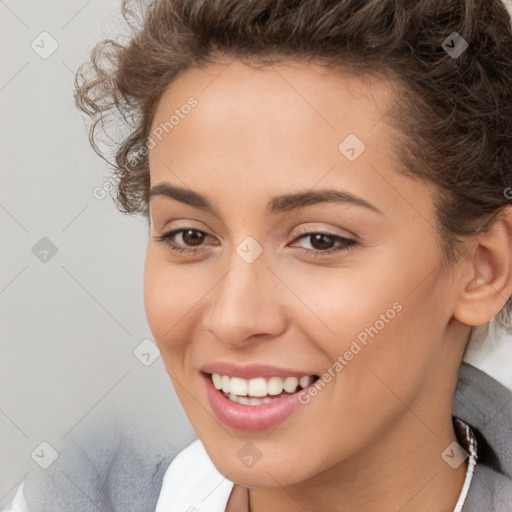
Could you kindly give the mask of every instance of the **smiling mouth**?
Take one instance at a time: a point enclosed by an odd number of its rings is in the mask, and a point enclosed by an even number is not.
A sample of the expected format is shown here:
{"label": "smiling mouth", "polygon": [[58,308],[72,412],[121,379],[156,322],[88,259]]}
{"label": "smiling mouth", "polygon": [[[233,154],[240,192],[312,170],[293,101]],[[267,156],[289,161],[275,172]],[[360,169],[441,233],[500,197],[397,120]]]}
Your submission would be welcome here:
{"label": "smiling mouth", "polygon": [[259,377],[251,379],[246,379],[213,373],[208,375],[216,389],[220,391],[224,397],[233,402],[245,405],[254,406],[269,403],[297,393],[319,379],[319,375],[313,375],[298,377],[271,377],[269,378]]}

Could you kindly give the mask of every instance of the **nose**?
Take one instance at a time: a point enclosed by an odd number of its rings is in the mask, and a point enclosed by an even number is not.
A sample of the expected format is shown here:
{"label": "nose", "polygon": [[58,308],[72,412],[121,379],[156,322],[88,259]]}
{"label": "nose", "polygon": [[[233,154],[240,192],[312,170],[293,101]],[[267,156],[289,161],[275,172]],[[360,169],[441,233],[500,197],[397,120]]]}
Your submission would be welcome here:
{"label": "nose", "polygon": [[234,348],[241,348],[255,341],[256,336],[260,340],[278,337],[286,328],[286,317],[284,304],[280,299],[280,292],[283,286],[281,282],[267,266],[266,258],[260,257],[251,263],[246,262],[235,253],[234,257],[230,259],[230,266],[220,281],[212,290],[210,296],[210,306],[204,313],[204,324],[207,330],[222,343]]}

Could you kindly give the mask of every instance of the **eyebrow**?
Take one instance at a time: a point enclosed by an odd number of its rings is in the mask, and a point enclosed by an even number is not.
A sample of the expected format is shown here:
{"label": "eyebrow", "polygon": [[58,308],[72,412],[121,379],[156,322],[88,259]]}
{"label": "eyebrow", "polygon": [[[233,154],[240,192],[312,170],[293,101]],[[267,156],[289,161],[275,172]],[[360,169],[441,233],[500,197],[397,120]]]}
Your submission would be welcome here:
{"label": "eyebrow", "polygon": [[[366,208],[380,214],[383,214],[377,207],[358,196],[346,191],[331,189],[324,189],[315,191],[309,190],[277,196],[272,198],[267,204],[266,209],[272,214],[282,213],[320,203],[340,203],[351,204]],[[209,211],[218,217],[219,215],[211,202],[204,196],[194,191],[176,186],[163,182],[150,188],[149,198],[157,196],[162,196],[170,198],[200,209],[205,211]]]}

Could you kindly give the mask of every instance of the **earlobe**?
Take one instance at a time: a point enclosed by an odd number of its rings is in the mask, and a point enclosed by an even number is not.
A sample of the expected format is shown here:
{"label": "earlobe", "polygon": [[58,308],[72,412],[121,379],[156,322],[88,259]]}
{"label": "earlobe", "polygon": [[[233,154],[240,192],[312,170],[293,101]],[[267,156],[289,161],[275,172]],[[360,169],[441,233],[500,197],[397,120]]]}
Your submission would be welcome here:
{"label": "earlobe", "polygon": [[466,276],[461,282],[462,290],[454,311],[454,317],[459,321],[467,325],[474,326],[483,325],[492,319],[503,307],[512,294],[512,206],[507,206],[505,210],[496,217],[491,226],[486,232],[475,236],[470,256],[464,264],[467,268]]}

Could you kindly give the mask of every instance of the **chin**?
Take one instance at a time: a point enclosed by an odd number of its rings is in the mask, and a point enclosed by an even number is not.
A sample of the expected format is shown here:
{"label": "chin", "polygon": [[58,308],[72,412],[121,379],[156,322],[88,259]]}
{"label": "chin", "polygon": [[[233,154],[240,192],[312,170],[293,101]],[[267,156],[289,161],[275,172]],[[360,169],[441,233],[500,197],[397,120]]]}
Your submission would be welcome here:
{"label": "chin", "polygon": [[[259,487],[270,488],[293,485],[313,477],[319,470],[315,472],[310,456],[297,454],[293,460],[282,456],[280,450],[271,455],[262,454],[261,458],[251,466],[245,466],[238,456],[240,449],[237,445],[230,454],[224,447],[218,457],[214,450],[210,458],[219,472],[230,481],[246,487]],[[232,443],[244,447],[248,443],[244,441],[240,443]],[[206,449],[208,446],[203,442]],[[214,446],[222,446],[217,444]],[[307,467],[304,463],[308,463]]]}

